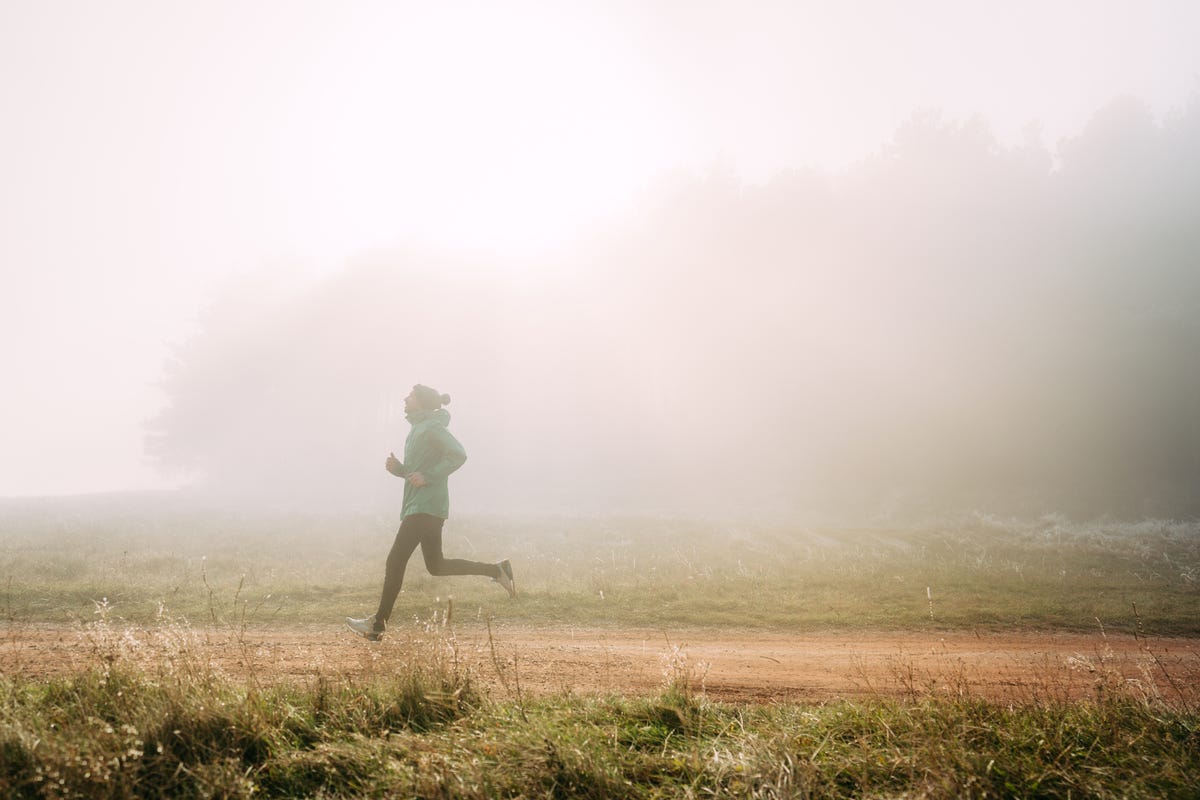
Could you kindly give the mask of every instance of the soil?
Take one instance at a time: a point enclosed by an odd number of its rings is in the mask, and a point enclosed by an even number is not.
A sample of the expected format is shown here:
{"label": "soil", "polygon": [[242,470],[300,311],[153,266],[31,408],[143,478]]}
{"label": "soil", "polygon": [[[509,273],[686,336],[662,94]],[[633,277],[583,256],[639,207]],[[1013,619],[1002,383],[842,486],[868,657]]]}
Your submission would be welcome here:
{"label": "soil", "polygon": [[1013,632],[840,632],[784,633],[695,630],[672,631],[575,627],[547,628],[474,624],[434,630],[394,630],[380,643],[367,642],[340,625],[275,628],[210,628],[23,625],[11,622],[0,625],[0,673],[35,678],[65,675],[127,659],[148,670],[211,669],[236,679],[265,683],[364,678],[394,673],[423,658],[440,658],[468,671],[496,698],[556,694],[656,694],[670,682],[684,682],[715,701],[766,703],[880,696],[914,697],[951,694],[1017,702],[1038,702],[1095,697],[1113,693],[1191,703],[1200,696],[1200,638],[1155,638],[1111,633]]}

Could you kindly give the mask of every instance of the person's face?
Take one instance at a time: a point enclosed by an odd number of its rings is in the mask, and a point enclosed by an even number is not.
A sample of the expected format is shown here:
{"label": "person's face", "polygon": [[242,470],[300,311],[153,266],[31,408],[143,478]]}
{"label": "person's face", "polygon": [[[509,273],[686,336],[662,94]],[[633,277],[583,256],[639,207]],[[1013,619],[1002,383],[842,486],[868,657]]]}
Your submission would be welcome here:
{"label": "person's face", "polygon": [[404,399],[404,409],[405,413],[411,413],[422,410],[424,410],[420,402],[415,395],[415,392],[410,392]]}

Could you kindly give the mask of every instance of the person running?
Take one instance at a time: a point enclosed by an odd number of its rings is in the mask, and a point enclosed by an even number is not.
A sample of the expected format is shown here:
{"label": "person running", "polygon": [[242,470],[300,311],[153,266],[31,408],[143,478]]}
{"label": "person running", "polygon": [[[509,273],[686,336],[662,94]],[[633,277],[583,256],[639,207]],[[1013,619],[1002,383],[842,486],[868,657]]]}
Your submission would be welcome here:
{"label": "person running", "polygon": [[507,559],[495,564],[444,558],[442,548],[442,529],[449,510],[448,476],[466,462],[466,451],[447,429],[451,415],[442,407],[450,402],[450,396],[418,383],[404,401],[404,409],[411,428],[405,442],[403,463],[390,453],[384,465],[388,472],[405,480],[401,524],[386,561],[385,577],[378,609],[374,615],[361,619],[346,617],[346,623],[354,631],[372,641],[378,641],[384,633],[402,584],[407,563],[419,544],[428,572],[434,576],[454,575],[478,575],[490,577],[507,591],[510,597],[517,596],[511,564]]}

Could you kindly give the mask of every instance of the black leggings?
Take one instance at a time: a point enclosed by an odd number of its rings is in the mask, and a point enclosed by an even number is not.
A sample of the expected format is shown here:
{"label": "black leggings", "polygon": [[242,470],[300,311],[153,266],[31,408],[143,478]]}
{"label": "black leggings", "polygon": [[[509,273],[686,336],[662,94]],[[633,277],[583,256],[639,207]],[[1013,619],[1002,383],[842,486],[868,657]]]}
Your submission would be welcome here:
{"label": "black leggings", "polygon": [[376,615],[376,621],[382,623],[388,620],[403,583],[406,566],[416,547],[420,544],[425,564],[430,574],[437,576],[468,575],[479,575],[496,578],[501,574],[497,565],[460,559],[445,559],[442,550],[442,530],[444,519],[426,514],[413,514],[403,519],[387,559],[385,577],[380,603]]}

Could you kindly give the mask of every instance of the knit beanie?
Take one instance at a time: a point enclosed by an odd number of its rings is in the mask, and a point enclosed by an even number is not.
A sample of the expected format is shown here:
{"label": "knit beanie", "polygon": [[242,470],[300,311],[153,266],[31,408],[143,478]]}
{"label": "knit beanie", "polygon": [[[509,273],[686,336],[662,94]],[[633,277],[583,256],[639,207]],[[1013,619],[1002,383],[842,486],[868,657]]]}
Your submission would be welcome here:
{"label": "knit beanie", "polygon": [[449,403],[451,399],[448,394],[441,394],[434,389],[424,385],[418,384],[413,387],[413,394],[421,405],[428,410],[436,410]]}

